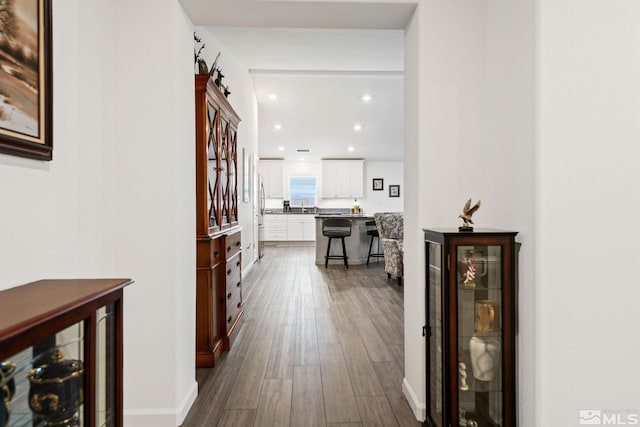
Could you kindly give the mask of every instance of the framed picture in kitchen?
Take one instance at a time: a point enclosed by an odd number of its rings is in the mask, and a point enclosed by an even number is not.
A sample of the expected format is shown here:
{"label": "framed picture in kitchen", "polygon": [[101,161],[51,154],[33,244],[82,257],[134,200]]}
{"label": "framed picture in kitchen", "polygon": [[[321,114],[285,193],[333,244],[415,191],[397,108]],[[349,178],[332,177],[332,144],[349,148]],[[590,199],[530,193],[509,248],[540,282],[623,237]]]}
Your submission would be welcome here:
{"label": "framed picture in kitchen", "polygon": [[389,185],[389,197],[400,197],[400,185]]}
{"label": "framed picture in kitchen", "polygon": [[52,160],[52,111],[51,0],[0,0],[0,22],[0,109],[0,153],[8,154],[42,160]]}
{"label": "framed picture in kitchen", "polygon": [[383,178],[373,178],[373,185],[372,187],[373,191],[382,191],[384,187],[383,181],[384,182]]}

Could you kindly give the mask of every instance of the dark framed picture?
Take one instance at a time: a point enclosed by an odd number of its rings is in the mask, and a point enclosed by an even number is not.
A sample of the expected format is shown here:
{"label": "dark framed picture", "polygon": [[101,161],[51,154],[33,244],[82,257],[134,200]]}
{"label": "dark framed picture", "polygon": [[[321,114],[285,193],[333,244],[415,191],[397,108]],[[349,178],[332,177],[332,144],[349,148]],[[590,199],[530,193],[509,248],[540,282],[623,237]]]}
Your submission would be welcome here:
{"label": "dark framed picture", "polygon": [[0,0],[0,152],[13,155],[41,160],[52,160],[52,111],[51,0]]}
{"label": "dark framed picture", "polygon": [[373,185],[372,187],[373,191],[382,191],[384,187],[383,180],[383,178],[373,178]]}
{"label": "dark framed picture", "polygon": [[389,197],[400,197],[400,185],[389,185]]}

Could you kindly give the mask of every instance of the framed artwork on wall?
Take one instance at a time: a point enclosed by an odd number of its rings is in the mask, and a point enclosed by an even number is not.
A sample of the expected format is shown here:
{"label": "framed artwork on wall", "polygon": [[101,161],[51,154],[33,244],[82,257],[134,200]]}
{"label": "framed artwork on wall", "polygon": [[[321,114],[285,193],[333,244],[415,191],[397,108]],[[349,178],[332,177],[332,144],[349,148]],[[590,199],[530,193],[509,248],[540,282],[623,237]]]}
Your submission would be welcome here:
{"label": "framed artwork on wall", "polygon": [[389,197],[400,197],[400,185],[390,185],[389,188]]}
{"label": "framed artwork on wall", "polygon": [[373,191],[382,191],[384,187],[383,180],[383,178],[373,178],[373,188],[372,186]]}
{"label": "framed artwork on wall", "polygon": [[251,168],[252,170],[251,154],[247,150],[243,148],[243,193],[242,202],[249,202],[251,197]]}
{"label": "framed artwork on wall", "polygon": [[0,22],[0,110],[0,153],[42,160],[52,160],[52,73],[51,0],[0,0]]}

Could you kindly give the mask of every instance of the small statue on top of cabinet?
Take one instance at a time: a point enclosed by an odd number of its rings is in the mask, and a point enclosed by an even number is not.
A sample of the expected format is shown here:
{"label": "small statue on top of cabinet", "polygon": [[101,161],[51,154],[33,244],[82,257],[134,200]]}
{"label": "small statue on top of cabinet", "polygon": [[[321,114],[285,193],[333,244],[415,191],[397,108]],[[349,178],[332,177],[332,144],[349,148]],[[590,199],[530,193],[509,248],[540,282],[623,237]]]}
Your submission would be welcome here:
{"label": "small statue on top of cabinet", "polygon": [[473,227],[470,225],[473,224],[472,216],[480,207],[481,203],[480,199],[472,208],[471,205],[471,199],[468,199],[463,209],[463,213],[458,216],[459,218],[463,219],[463,225],[458,228],[460,232],[467,231],[473,231]]}

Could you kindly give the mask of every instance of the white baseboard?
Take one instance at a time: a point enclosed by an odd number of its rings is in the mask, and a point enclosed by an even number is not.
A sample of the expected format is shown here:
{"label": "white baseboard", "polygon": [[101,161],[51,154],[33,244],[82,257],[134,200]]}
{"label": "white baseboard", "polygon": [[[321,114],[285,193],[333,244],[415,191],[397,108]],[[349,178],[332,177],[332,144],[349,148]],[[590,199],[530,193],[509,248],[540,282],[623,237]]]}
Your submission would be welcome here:
{"label": "white baseboard", "polygon": [[256,261],[254,259],[254,261],[250,263],[247,267],[243,267],[242,270],[242,279],[245,280],[247,276],[253,268],[254,265]]}
{"label": "white baseboard", "polygon": [[180,426],[183,422],[188,414],[189,411],[196,399],[198,395],[198,383],[194,380],[192,384],[191,388],[181,403],[178,413],[177,423],[176,426]]}
{"label": "white baseboard", "polygon": [[424,402],[420,402],[406,378],[404,378],[402,385],[402,390],[417,420],[424,421],[426,417],[426,405]]}
{"label": "white baseboard", "polygon": [[181,425],[186,417],[198,394],[198,383],[194,381],[189,391],[178,408],[165,408],[134,410],[125,410],[124,417],[124,425],[131,427],[176,427]]}

